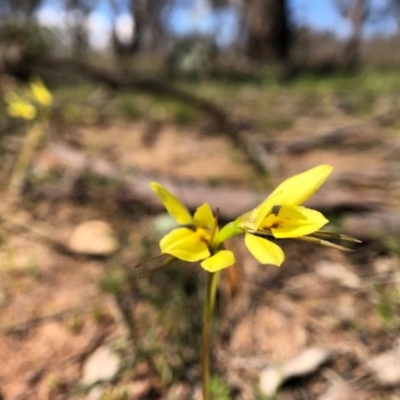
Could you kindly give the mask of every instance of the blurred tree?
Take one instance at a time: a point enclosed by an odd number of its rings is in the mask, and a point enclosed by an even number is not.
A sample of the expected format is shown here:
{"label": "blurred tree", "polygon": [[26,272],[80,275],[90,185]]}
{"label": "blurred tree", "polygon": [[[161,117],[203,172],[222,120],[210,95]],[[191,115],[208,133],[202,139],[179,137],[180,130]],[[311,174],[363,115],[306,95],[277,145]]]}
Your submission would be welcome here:
{"label": "blurred tree", "polygon": [[0,72],[4,71],[22,79],[28,79],[31,73],[31,62],[36,58],[50,54],[53,50],[56,42],[54,34],[48,29],[40,25],[33,16],[35,12],[42,4],[44,0],[0,0]]}
{"label": "blurred tree", "polygon": [[210,5],[215,9],[218,9],[226,7],[230,4],[230,0],[209,0]]}
{"label": "blurred tree", "polygon": [[212,74],[218,52],[218,50],[214,38],[210,36],[198,35],[190,35],[175,41],[174,45],[169,55],[167,64],[169,74],[189,77],[194,78],[203,77],[203,78]]}
{"label": "blurred tree", "polygon": [[[291,36],[290,31],[287,0],[208,0],[208,4],[215,13],[229,7],[235,8],[240,20],[240,31],[238,39],[244,44],[244,51],[251,59],[262,61],[286,60],[288,56]],[[138,51],[146,51],[164,47],[166,37],[169,32],[170,21],[167,20],[168,12],[175,7],[196,7],[196,2],[185,0],[109,0],[117,14],[128,9],[134,23],[132,38],[129,45],[120,41],[114,30],[113,43],[117,52]]]}
{"label": "blurred tree", "polygon": [[68,13],[69,18],[66,19],[69,26],[69,31],[72,38],[72,53],[74,57],[81,60],[87,58],[89,47],[86,24],[89,14],[94,10],[98,3],[98,0],[65,0],[64,5],[65,9]]}
{"label": "blurred tree", "polygon": [[[246,54],[252,59],[262,61],[286,60],[288,56],[291,36],[290,34],[288,8],[286,0],[241,0],[239,3],[240,16],[241,24],[243,28],[242,33],[245,38],[245,46]],[[239,4],[237,0],[233,4]]]}
{"label": "blurred tree", "polygon": [[130,0],[131,12],[134,18],[135,24],[135,34],[138,48],[145,51],[154,49],[160,46],[165,32],[163,21],[163,13],[166,6],[170,5],[174,0]]}
{"label": "blurred tree", "polygon": [[[164,16],[166,9],[172,7],[176,0],[108,0],[117,17],[114,20],[114,24],[112,36],[112,41],[114,53],[122,55],[132,54],[137,51],[147,51],[159,48],[164,40],[166,32]],[[118,30],[115,24],[118,20],[118,16],[128,12],[132,22],[131,38],[122,37],[118,34]]]}
{"label": "blurred tree", "polygon": [[400,28],[400,0],[388,0],[387,13],[388,14],[394,16],[395,20],[396,19],[398,27],[399,30]]}
{"label": "blurred tree", "polygon": [[39,7],[43,2],[43,0],[0,0],[0,16],[9,16],[13,14],[18,14],[29,17],[33,15],[33,14]]}
{"label": "blurred tree", "polygon": [[360,49],[362,34],[362,29],[367,19],[371,13],[371,8],[370,3],[365,0],[335,0],[336,4],[341,15],[351,23],[352,31],[343,49],[342,58],[342,62],[346,68],[353,68],[358,64],[360,57]]}

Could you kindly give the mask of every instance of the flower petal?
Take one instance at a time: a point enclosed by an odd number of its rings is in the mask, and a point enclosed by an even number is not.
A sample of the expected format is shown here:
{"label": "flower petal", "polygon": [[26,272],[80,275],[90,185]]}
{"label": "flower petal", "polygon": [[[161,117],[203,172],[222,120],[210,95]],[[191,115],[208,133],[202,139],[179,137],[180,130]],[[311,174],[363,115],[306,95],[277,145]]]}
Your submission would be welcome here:
{"label": "flower petal", "polygon": [[262,203],[255,209],[252,212],[252,217],[254,220],[254,231],[257,231],[265,217],[271,212],[274,206],[278,204],[277,199],[280,194],[280,192],[275,192],[274,194],[270,196]]}
{"label": "flower petal", "polygon": [[202,206],[198,207],[193,217],[193,222],[196,227],[200,227],[210,229],[212,229],[215,223],[215,218],[212,212],[211,208],[208,203],[204,203]]}
{"label": "flower petal", "polygon": [[237,218],[236,223],[239,228],[247,232],[256,232],[264,219],[272,210],[275,204],[274,200],[275,196],[273,197],[269,197],[256,208],[244,214]]}
{"label": "flower petal", "polygon": [[328,177],[332,171],[332,166],[325,164],[323,164],[306,171],[300,174],[290,177],[278,186],[269,197],[275,197],[275,205],[300,205],[315,193]]}
{"label": "flower petal", "polygon": [[265,264],[270,264],[280,266],[284,260],[285,256],[281,248],[277,245],[263,238],[258,237],[251,234],[245,234],[245,243],[247,247],[250,252],[260,263]]}
{"label": "flower petal", "polygon": [[308,235],[317,231],[329,222],[320,212],[300,206],[282,206],[279,211],[277,218],[280,222],[276,228],[271,227],[270,229],[274,237],[279,238],[294,238]]}
{"label": "flower petal", "polygon": [[210,272],[215,272],[228,267],[234,264],[235,260],[234,255],[231,251],[227,250],[220,250],[219,252],[201,262],[201,266],[206,270]]}
{"label": "flower petal", "polygon": [[36,110],[34,106],[26,102],[20,101],[22,102],[13,102],[8,104],[8,113],[9,115],[14,117],[18,117],[29,120],[34,119],[36,115]]}
{"label": "flower petal", "polygon": [[187,228],[179,228],[172,231],[161,239],[160,244],[161,253],[169,254],[184,261],[195,262],[206,258],[210,256],[210,252],[204,239],[204,231],[200,230],[194,231]]}
{"label": "flower petal", "polygon": [[52,96],[51,94],[46,87],[41,79],[37,77],[31,81],[30,86],[33,96],[38,103],[44,106],[50,106],[52,102]]}
{"label": "flower petal", "polygon": [[185,206],[174,196],[166,189],[162,186],[155,182],[150,183],[150,187],[160,200],[170,215],[176,220],[178,224],[184,225],[188,225],[194,223],[191,215]]}

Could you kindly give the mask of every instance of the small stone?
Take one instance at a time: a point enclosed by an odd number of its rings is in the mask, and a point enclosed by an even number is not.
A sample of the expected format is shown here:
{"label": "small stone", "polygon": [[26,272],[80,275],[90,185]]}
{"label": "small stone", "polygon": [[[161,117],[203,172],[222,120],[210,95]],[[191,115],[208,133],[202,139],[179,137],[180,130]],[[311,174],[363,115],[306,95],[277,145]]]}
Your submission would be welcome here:
{"label": "small stone", "polygon": [[93,220],[84,222],[76,227],[71,236],[68,246],[70,250],[76,253],[88,255],[109,256],[116,252],[119,248],[119,244],[115,234],[110,225],[106,222],[98,220]]}
{"label": "small stone", "polygon": [[336,382],[322,395],[317,400],[348,400],[361,399],[366,398],[363,393],[356,391],[351,385],[344,382]]}
{"label": "small stone", "polygon": [[331,357],[332,351],[328,349],[315,347],[313,348],[306,349],[299,354],[280,366],[270,367],[261,371],[259,378],[260,388],[263,393],[268,396],[274,396],[281,385],[286,381],[294,377],[309,375],[315,371]]}
{"label": "small stone", "polygon": [[260,388],[263,394],[269,397],[274,396],[283,382],[284,381],[284,377],[281,369],[272,367],[264,369],[260,374],[259,379]]}
{"label": "small stone", "polygon": [[104,389],[103,385],[97,385],[91,389],[88,394],[86,398],[86,400],[100,400],[103,398],[105,391],[105,387]]}
{"label": "small stone", "polygon": [[288,379],[294,377],[304,376],[312,373],[317,370],[320,366],[329,360],[333,352],[329,349],[315,347],[306,349],[298,355],[290,360],[284,365],[283,370],[284,375],[285,379]]}
{"label": "small stone", "polygon": [[116,353],[106,346],[103,346],[98,348],[95,352],[91,354],[87,361],[85,363],[83,369],[83,375],[81,383],[85,385],[90,385],[96,382],[101,381],[109,381],[115,376],[118,371],[120,364],[120,360]]}
{"label": "small stone", "polygon": [[374,374],[379,383],[384,386],[394,386],[400,384],[400,346],[398,346],[393,349],[380,354],[372,359],[369,363],[369,367]]}
{"label": "small stone", "polygon": [[332,280],[336,280],[344,286],[349,288],[356,289],[361,286],[360,278],[349,270],[347,267],[340,263],[333,262],[326,260],[320,260],[315,267],[317,274],[327,279]]}

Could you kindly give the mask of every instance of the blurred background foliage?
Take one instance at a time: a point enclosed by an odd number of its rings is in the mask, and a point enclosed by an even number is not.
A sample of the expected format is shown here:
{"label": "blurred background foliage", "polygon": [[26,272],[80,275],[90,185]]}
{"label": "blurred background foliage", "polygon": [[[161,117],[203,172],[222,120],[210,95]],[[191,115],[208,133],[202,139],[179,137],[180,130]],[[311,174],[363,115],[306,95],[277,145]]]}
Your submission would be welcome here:
{"label": "blurred background foliage", "polygon": [[[400,52],[397,45],[398,37],[397,26],[400,16],[400,2],[396,0],[375,1],[371,0],[331,0],[330,11],[334,10],[342,22],[342,32],[340,27],[334,31],[323,28],[324,21],[330,20],[326,15],[321,15],[321,26],[316,30],[301,17],[301,8],[307,3],[285,0],[202,0],[196,1],[174,0],[60,0],[53,2],[42,0],[3,0],[0,7],[1,70],[23,78],[34,72],[34,62],[44,57],[67,57],[81,61],[99,63],[99,57],[107,66],[124,70],[141,65],[140,58],[144,55],[153,57],[150,63],[154,70],[157,65],[165,74],[204,77],[218,76],[230,69],[238,77],[247,71],[249,75],[267,65],[278,65],[282,79],[293,78],[303,71],[315,73],[331,73],[337,71],[349,71],[361,65],[394,67],[400,61]],[[147,63],[141,67],[146,71],[151,69]],[[373,36],[374,26],[379,34]],[[311,1],[307,8],[313,7]]]}
{"label": "blurred background foliage", "polygon": [[[133,119],[145,118],[158,123],[163,120],[186,124],[195,121],[197,108],[222,120],[214,106],[199,102],[197,96],[214,99],[221,104],[238,93],[239,84],[261,85],[271,92],[282,84],[308,85],[319,92],[331,82],[331,87],[323,95],[348,91],[349,85],[360,88],[359,94],[346,93],[343,105],[367,113],[373,83],[375,92],[396,85],[393,79],[400,62],[398,22],[400,17],[400,2],[396,0],[324,0],[324,8],[306,0],[192,0],[60,0],[53,2],[42,0],[3,0],[0,5],[0,76],[11,76],[24,81],[35,75],[41,76],[50,87],[59,90],[63,108],[54,114],[69,121],[92,123],[103,121],[115,113]],[[76,103],[71,104],[66,85],[79,84],[70,92]],[[173,86],[186,90],[186,94],[178,93]],[[164,98],[173,103],[157,105]],[[311,106],[313,96],[304,95]],[[297,87],[294,96],[302,95]],[[116,92],[120,98],[113,102]],[[188,101],[187,92],[193,96]]]}

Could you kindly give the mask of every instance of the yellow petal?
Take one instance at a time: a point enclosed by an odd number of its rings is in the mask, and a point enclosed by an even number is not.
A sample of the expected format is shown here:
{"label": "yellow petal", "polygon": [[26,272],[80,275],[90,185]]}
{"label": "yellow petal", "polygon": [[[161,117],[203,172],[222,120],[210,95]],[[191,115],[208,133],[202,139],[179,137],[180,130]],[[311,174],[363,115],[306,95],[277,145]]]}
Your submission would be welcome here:
{"label": "yellow petal", "polygon": [[201,262],[201,266],[206,270],[210,272],[215,272],[221,270],[230,266],[234,264],[235,260],[234,255],[231,251],[225,250],[221,250],[214,255],[208,258]]}
{"label": "yellow petal", "polygon": [[277,201],[278,195],[280,195],[280,192],[278,192],[273,195],[269,196],[263,203],[254,210],[253,209],[253,214],[255,231],[258,230],[258,229],[261,224],[263,220],[272,210],[274,206],[274,205],[278,204]]}
{"label": "yellow petal", "polygon": [[184,225],[189,225],[193,223],[193,220],[191,215],[185,206],[174,196],[166,189],[162,186],[155,182],[150,183],[151,188],[160,200],[168,212],[179,224]]}
{"label": "yellow petal", "polygon": [[34,106],[28,103],[22,102],[15,102],[9,103],[8,108],[8,114],[11,116],[18,117],[29,120],[34,119],[36,115],[36,110]]}
{"label": "yellow petal", "polygon": [[250,252],[260,263],[265,264],[270,264],[280,266],[284,260],[285,256],[281,248],[277,245],[263,238],[258,237],[251,234],[245,234],[245,243],[247,247]]}
{"label": "yellow petal", "polygon": [[324,182],[333,170],[332,166],[325,164],[313,168],[302,173],[289,178],[280,184],[269,197],[275,197],[275,205],[300,205],[315,193]]}
{"label": "yellow petal", "polygon": [[33,96],[38,103],[44,106],[50,106],[52,102],[52,96],[40,78],[36,78],[31,81],[30,86]]}
{"label": "yellow petal", "polygon": [[207,246],[204,236],[204,231],[200,230],[196,231],[186,228],[179,228],[172,231],[161,239],[160,244],[161,253],[169,254],[184,261],[193,262],[205,259],[210,256],[210,252]]}
{"label": "yellow petal", "polygon": [[308,235],[317,231],[329,222],[320,212],[300,206],[282,206],[279,211],[278,215],[276,219],[278,223],[276,227],[271,227],[270,229],[274,237],[279,238],[294,238]]}
{"label": "yellow petal", "polygon": [[211,229],[214,226],[215,220],[214,216],[210,207],[209,204],[205,203],[202,206],[198,207],[193,217],[193,221],[195,226],[205,228]]}
{"label": "yellow petal", "polygon": [[252,232],[256,232],[267,215],[270,214],[276,202],[275,200],[277,196],[276,192],[275,195],[267,198],[267,199],[254,209],[240,216],[236,221],[238,227],[245,231]]}

